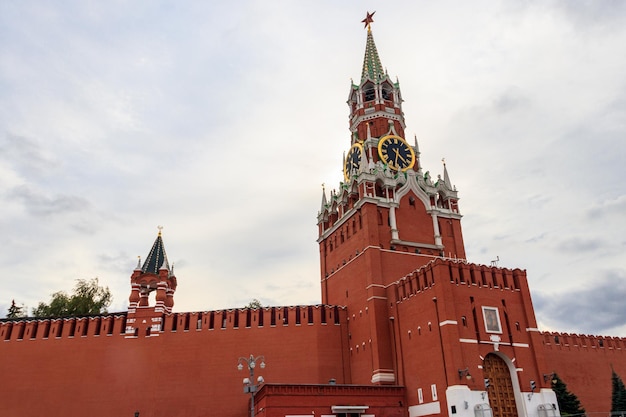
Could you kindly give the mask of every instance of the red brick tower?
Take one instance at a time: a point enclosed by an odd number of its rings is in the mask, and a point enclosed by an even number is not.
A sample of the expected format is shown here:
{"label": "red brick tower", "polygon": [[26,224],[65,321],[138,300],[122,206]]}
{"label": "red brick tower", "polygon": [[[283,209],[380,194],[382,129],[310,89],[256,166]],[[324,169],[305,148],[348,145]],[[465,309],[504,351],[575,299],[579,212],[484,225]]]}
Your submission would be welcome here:
{"label": "red brick tower", "polygon": [[433,181],[428,171],[423,171],[416,138],[412,146],[405,140],[405,126],[399,82],[393,82],[383,69],[370,28],[372,14],[366,17],[367,40],[360,84],[351,86],[348,102],[350,109],[350,147],[344,159],[344,182],[328,196],[324,192],[318,218],[322,303],[347,307],[350,379],[353,384],[391,384],[406,387],[406,403],[410,417],[433,415],[491,415],[500,417],[535,416],[540,410],[556,412],[554,393],[542,376],[549,373],[541,349],[541,343],[524,270],[470,264],[466,260],[457,190],[451,183],[445,162],[442,174]]}
{"label": "red brick tower", "polygon": [[350,108],[349,125],[351,133],[349,150],[344,161],[344,180],[337,191],[333,190],[329,198],[323,193],[321,210],[318,219],[323,303],[348,306],[350,313],[351,350],[355,356],[364,349],[370,353],[352,361],[354,383],[397,383],[392,365],[392,347],[390,343],[389,307],[385,288],[392,282],[436,258],[445,257],[465,259],[465,252],[460,221],[457,191],[451,184],[445,164],[443,175],[433,182],[428,171],[423,172],[419,158],[420,154],[416,138],[412,146],[405,139],[405,124],[399,83],[392,80],[383,68],[374,41],[370,25],[372,20],[369,14],[366,19],[367,35],[365,54],[360,83],[351,85],[348,103]]}
{"label": "red brick tower", "polygon": [[[177,283],[173,268],[170,267],[164,247],[160,229],[158,235],[142,267],[140,258],[131,276],[131,293],[129,299],[128,319],[126,333],[137,333],[139,328],[145,328],[147,332],[161,330],[162,318],[163,313],[171,313],[174,302],[173,298]],[[150,306],[149,297],[152,292],[155,292],[155,305]]]}

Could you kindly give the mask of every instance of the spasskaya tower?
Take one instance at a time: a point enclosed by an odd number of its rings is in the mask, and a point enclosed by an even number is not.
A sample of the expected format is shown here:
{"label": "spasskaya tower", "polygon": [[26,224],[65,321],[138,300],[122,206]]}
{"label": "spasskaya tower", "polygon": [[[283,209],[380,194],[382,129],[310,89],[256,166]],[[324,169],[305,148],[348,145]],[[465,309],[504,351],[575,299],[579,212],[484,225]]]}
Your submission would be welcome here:
{"label": "spasskaya tower", "polygon": [[352,364],[356,383],[394,383],[396,379],[393,370],[391,346],[387,343],[376,343],[390,338],[389,319],[386,289],[389,284],[437,258],[465,259],[457,190],[451,183],[445,164],[441,175],[434,179],[422,168],[417,139],[407,140],[405,133],[406,126],[399,82],[392,80],[382,65],[374,40],[371,27],[373,12],[363,20],[367,31],[366,46],[360,82],[351,84],[348,98],[350,139],[343,163],[344,181],[328,195],[324,190],[318,219],[321,271],[322,303],[334,305],[346,305],[354,318],[363,317],[358,326],[351,322],[351,338],[369,341],[352,349],[368,349],[371,344],[371,363],[356,362]]}

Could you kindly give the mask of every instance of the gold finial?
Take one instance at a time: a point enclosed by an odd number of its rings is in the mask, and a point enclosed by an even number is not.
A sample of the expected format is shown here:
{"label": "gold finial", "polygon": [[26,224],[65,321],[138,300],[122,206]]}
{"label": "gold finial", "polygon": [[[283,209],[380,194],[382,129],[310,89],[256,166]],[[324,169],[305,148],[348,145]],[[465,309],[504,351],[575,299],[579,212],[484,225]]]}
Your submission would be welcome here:
{"label": "gold finial", "polygon": [[159,231],[158,232],[158,236],[161,236],[162,232],[163,226],[160,225],[158,226],[157,227]]}
{"label": "gold finial", "polygon": [[375,11],[370,14],[369,12],[366,12],[366,18],[362,20],[362,21],[367,29],[368,29],[368,32],[371,31],[370,25],[373,23],[373,16],[376,12]]}

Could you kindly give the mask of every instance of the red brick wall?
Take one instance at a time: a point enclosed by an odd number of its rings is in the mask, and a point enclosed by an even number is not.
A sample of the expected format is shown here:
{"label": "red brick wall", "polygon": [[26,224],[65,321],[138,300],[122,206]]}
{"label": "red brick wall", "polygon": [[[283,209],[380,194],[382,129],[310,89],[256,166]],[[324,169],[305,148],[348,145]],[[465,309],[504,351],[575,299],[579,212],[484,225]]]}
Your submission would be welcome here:
{"label": "red brick wall", "polygon": [[[114,332],[109,336],[102,328],[99,336],[94,335],[96,320],[109,321],[111,317],[63,321],[62,337],[56,338],[52,333],[44,340],[42,334],[47,321],[38,321],[35,338],[15,330],[23,327],[32,328],[35,322],[0,323],[0,404],[0,415],[13,416],[45,415],[52,416],[132,416],[136,410],[143,416],[246,416],[249,396],[242,393],[242,380],[248,373],[237,371],[237,358],[252,354],[265,356],[267,367],[260,372],[268,382],[311,383],[322,384],[333,378],[343,384],[350,369],[343,369],[346,327],[345,310],[339,310],[341,324],[335,324],[335,309],[326,307],[326,324],[321,323],[321,306],[314,309],[314,324],[308,324],[308,315],[301,316],[301,325],[295,324],[295,308],[288,309],[289,325],[270,326],[269,311],[265,311],[264,326],[245,328],[240,316],[238,329],[233,328],[233,317],[238,311],[227,312],[227,327],[223,330],[215,319],[215,329],[208,329],[208,321],[204,322],[201,329],[196,329],[197,313],[166,315],[163,332],[146,337],[143,328],[138,337],[128,338],[121,334],[125,321],[123,316],[114,317]],[[82,336],[82,325],[88,321],[87,336]],[[176,332],[170,331],[175,320],[177,324]],[[61,321],[51,321],[53,329]],[[184,330],[184,322],[189,322],[189,330]],[[68,335],[73,327],[74,337]],[[7,341],[8,329],[13,326]],[[245,309],[239,313],[245,317]]]}
{"label": "red brick wall", "polygon": [[312,417],[330,414],[333,405],[366,405],[365,414],[372,414],[378,417],[406,417],[405,396],[404,387],[341,385],[310,385],[266,384],[258,393],[255,400],[263,413],[263,417],[283,417],[287,415],[311,415]]}
{"label": "red brick wall", "polygon": [[[527,392],[530,380],[535,380],[539,389],[551,386],[542,376],[556,371],[573,393],[577,395],[588,412],[607,412],[611,405],[611,367],[624,378],[626,374],[626,339],[538,332],[524,271],[488,267],[438,259],[410,274],[403,270],[422,256],[372,248],[351,260],[348,267],[329,277],[329,299],[350,308],[308,306],[255,310],[236,310],[156,315],[149,309],[138,309],[136,313],[73,319],[0,322],[0,415],[32,415],[69,416],[130,415],[139,410],[142,416],[246,416],[249,396],[242,394],[242,380],[248,373],[236,371],[238,357],[264,354],[268,367],[259,371],[270,384],[327,384],[332,377],[339,384],[370,384],[373,370],[383,367],[396,369],[397,383],[406,387],[405,407],[418,404],[417,390],[422,388],[425,403],[432,401],[430,386],[435,384],[444,411],[446,386],[465,384],[473,391],[482,391],[482,358],[497,349],[484,327],[481,306],[491,306],[499,309],[503,330],[497,350],[514,361],[520,387]],[[473,379],[460,379],[457,370],[468,368]],[[154,322],[163,328],[162,332],[146,331]],[[406,276],[395,283],[387,283],[391,276]],[[386,285],[370,285],[375,278]]]}
{"label": "red brick wall", "polygon": [[[422,201],[411,191],[400,200],[400,206],[396,211],[396,221],[400,240],[423,243],[434,245],[434,229],[431,215],[427,213]],[[414,204],[409,204],[409,199],[413,199]]]}
{"label": "red brick wall", "polygon": [[546,360],[548,373],[556,372],[567,386],[568,390],[577,396],[588,413],[610,411],[612,390],[611,381],[611,367],[624,380],[626,376],[626,339],[608,337],[546,332],[541,334],[542,347]]}
{"label": "red brick wall", "polygon": [[[471,391],[484,391],[483,360],[489,353],[497,351],[513,360],[518,371],[515,376],[518,380],[522,391],[529,391],[530,380],[536,381],[539,387],[549,387],[540,379],[544,361],[541,345],[537,346],[534,316],[527,315],[527,305],[530,301],[524,271],[487,267],[438,259],[406,277],[390,288],[390,299],[399,301],[395,304],[396,328],[400,357],[400,384],[406,385],[408,405],[418,405],[417,389],[422,389],[425,403],[433,401],[430,390],[432,384],[436,385],[443,411],[446,406],[444,390],[451,385],[467,385]],[[486,333],[481,306],[497,307],[501,318],[502,332],[497,348],[491,338],[492,334]],[[461,369],[467,369],[473,378],[458,377]]]}

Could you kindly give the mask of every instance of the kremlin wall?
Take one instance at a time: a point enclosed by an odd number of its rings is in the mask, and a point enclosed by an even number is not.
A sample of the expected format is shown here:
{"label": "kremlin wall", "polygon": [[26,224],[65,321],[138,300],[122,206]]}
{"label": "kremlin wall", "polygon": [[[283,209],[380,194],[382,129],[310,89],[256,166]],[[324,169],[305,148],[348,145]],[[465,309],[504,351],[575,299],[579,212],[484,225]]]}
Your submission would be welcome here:
{"label": "kremlin wall", "polygon": [[[263,374],[267,381],[288,381],[295,384],[325,381],[336,377],[341,384],[350,373],[342,367],[342,347],[346,342],[342,330],[345,326],[346,309],[323,306],[253,309],[195,313],[173,313],[162,315],[113,314],[94,317],[6,322],[0,325],[1,350],[0,369],[3,375],[14,375],[3,379],[2,393],[12,393],[1,397],[0,416],[35,416],[39,415],[68,416],[133,416],[136,410],[146,416],[207,416],[211,415],[246,416],[248,396],[243,395],[241,381],[244,376],[236,367],[238,357],[250,355],[250,345],[264,354],[268,365]],[[153,331],[152,322],[161,318],[162,328]]]}
{"label": "kremlin wall", "polygon": [[428,416],[469,417],[557,416],[561,413],[550,381],[554,372],[580,400],[590,416],[607,416],[611,406],[611,370],[626,378],[626,339],[539,331],[525,270],[474,264],[466,260],[458,193],[444,164],[443,173],[435,179],[422,167],[417,139],[411,145],[405,138],[400,86],[384,70],[371,32],[372,14],[368,14],[366,47],[360,83],[351,83],[348,102],[350,134],[343,168],[345,180],[329,193],[324,190],[317,215],[321,304],[192,312],[174,312],[176,286],[186,284],[184,275],[178,279],[169,265],[160,231],[144,262],[130,272],[128,311],[87,317],[0,319],[0,417],[52,416],[183,417],[297,417],[411,417]]}
{"label": "kremlin wall", "polygon": [[[0,416],[64,415],[129,415],[172,416],[247,415],[247,397],[241,390],[242,373],[236,370],[237,357],[249,355],[250,346],[265,356],[267,366],[262,373],[267,382],[258,395],[276,415],[303,415],[300,404],[324,415],[333,404],[368,404],[374,415],[405,416],[408,412],[397,404],[419,403],[418,388],[411,392],[401,385],[354,384],[368,377],[368,373],[359,374],[349,358],[370,353],[371,345],[350,343],[349,322],[360,320],[360,312],[349,317],[345,307],[315,305],[165,314],[159,315],[119,314],[61,319],[1,321],[0,326],[0,366],[4,393],[0,402]],[[521,299],[528,296],[524,271],[437,260],[390,286],[397,325],[395,364],[399,380],[410,380],[412,375],[438,375],[451,362],[467,364],[476,374],[470,382],[459,381],[454,366],[448,374],[448,384],[467,384],[469,389],[481,390],[480,363],[463,362],[480,357],[480,343],[458,341],[489,340],[475,324],[472,303],[461,302],[485,291],[496,302],[505,293]],[[543,356],[542,372],[557,372],[579,398],[588,412],[606,411],[610,406],[611,366],[620,374],[626,373],[626,339],[618,338],[534,332],[528,339],[517,321],[508,323],[510,335],[499,349],[527,362],[523,356],[529,345]],[[431,307],[436,297],[462,299],[442,301],[458,310],[439,313],[446,316],[437,318]],[[532,377],[544,388],[543,374],[530,372]],[[326,407],[317,406],[319,396],[330,402]],[[489,272],[490,283],[483,281],[481,272]],[[427,388],[434,379],[415,385]],[[450,322],[437,331],[437,323]],[[508,308],[517,309],[517,303],[511,302]],[[151,325],[158,319],[158,329]],[[420,317],[414,321],[403,317]]]}

